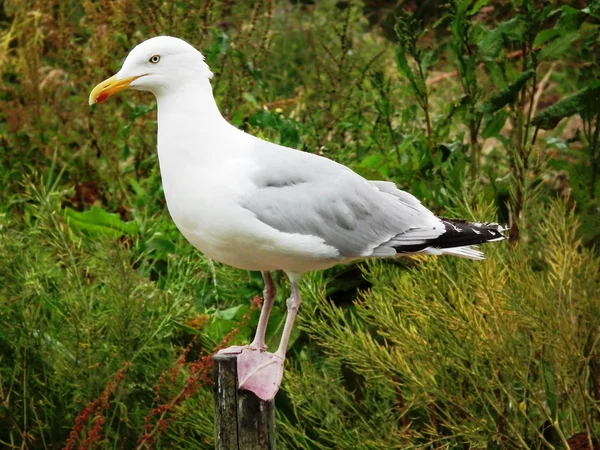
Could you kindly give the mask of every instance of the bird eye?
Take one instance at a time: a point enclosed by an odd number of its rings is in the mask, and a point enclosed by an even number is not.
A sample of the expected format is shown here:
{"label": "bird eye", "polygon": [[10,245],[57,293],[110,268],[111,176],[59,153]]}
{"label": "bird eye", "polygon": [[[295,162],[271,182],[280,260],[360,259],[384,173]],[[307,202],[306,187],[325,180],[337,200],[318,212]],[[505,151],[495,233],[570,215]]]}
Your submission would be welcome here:
{"label": "bird eye", "polygon": [[160,56],[158,55],[154,55],[150,57],[149,62],[153,64],[155,64],[159,62],[160,60]]}

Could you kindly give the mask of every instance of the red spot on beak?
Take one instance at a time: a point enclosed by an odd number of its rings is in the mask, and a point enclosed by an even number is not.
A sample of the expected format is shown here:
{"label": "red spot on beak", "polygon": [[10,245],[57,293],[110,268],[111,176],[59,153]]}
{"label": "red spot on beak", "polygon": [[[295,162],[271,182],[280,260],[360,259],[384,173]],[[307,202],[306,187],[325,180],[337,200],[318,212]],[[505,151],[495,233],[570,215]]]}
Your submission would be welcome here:
{"label": "red spot on beak", "polygon": [[96,100],[99,103],[101,103],[105,101],[109,96],[110,95],[105,92],[99,94]]}

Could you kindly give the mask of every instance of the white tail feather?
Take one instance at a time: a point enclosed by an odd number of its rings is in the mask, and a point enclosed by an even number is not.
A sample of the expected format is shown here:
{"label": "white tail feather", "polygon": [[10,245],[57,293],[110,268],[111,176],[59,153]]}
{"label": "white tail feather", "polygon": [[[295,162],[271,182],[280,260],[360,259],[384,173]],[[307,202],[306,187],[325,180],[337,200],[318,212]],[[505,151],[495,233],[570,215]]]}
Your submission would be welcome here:
{"label": "white tail feather", "polygon": [[470,246],[462,246],[464,247],[446,248],[441,249],[439,248],[429,247],[422,250],[419,253],[430,255],[450,255],[463,258],[475,260],[481,260],[485,259],[484,254]]}

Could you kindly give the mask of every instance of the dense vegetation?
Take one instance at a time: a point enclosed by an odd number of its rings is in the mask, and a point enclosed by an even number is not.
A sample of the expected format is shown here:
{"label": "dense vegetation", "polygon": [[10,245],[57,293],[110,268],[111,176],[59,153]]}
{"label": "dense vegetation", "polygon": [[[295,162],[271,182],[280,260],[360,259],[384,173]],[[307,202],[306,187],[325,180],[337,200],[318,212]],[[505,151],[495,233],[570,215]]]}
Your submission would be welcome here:
{"label": "dense vegetation", "polygon": [[[600,259],[596,248],[600,234],[600,81],[600,2],[470,0],[414,2],[174,1],[6,0],[0,3],[0,444],[4,448],[213,448],[212,397],[209,354],[219,345],[250,340],[257,317],[262,277],[211,262],[185,242],[166,212],[155,151],[156,110],[152,95],[127,92],[91,110],[86,103],[90,88],[116,71],[129,50],[143,39],[163,33],[183,37],[202,51],[215,74],[213,87],[222,112],[234,125],[269,140],[331,157],[371,179],[391,179],[441,215],[510,223],[510,243],[485,247],[485,262],[441,258],[406,258],[362,263],[306,276],[302,288],[304,300],[277,402],[278,447],[296,449],[491,448],[593,448],[600,430]],[[278,276],[279,292],[268,335],[276,340],[281,332],[287,287],[284,276]]]}

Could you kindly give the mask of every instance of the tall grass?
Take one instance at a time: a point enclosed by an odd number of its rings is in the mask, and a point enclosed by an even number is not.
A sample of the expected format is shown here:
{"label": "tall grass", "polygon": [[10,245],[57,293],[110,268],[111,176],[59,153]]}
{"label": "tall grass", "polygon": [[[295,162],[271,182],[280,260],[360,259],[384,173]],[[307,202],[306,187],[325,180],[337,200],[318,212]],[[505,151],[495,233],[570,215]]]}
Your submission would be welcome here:
{"label": "tall grass", "polygon": [[[302,288],[305,301],[292,342],[282,389],[277,399],[279,445],[285,448],[580,448],[592,448],[599,432],[600,408],[598,229],[599,109],[598,6],[555,1],[541,6],[519,1],[457,1],[413,8],[408,3],[373,14],[373,2],[234,2],[230,1],[124,2],[6,0],[0,8],[0,389],[0,446],[11,448],[213,448],[212,399],[208,355],[221,344],[248,341],[257,322],[261,274],[239,271],[210,261],[185,242],[166,213],[155,152],[156,110],[150,95],[128,92],[93,110],[86,105],[89,88],[116,71],[130,47],[158,33],[181,36],[202,51],[215,74],[213,86],[221,110],[232,124],[263,138],[333,158],[370,179],[391,179],[441,215],[511,222],[511,244],[486,247],[487,260],[481,263],[448,259],[403,259],[354,265],[307,276]],[[284,319],[285,277],[276,278],[280,287],[267,338],[274,347]]]}

